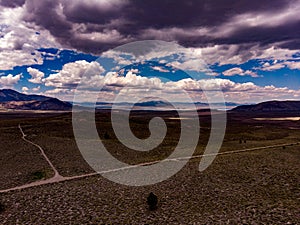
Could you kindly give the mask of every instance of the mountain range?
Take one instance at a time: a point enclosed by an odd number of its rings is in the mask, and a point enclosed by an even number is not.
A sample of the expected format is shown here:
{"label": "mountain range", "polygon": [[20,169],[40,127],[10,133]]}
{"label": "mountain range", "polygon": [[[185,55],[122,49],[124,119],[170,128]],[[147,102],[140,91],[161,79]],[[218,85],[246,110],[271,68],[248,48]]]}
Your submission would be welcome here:
{"label": "mountain range", "polygon": [[[14,90],[8,89],[0,89],[0,110],[10,110],[8,109],[17,110],[47,110],[68,111],[72,109],[72,104],[68,102],[62,101],[56,98],[40,95],[36,95],[20,93]],[[291,112],[300,111],[300,101],[269,101],[256,104],[248,105],[239,105],[235,103],[229,102],[225,103],[226,107],[233,108],[229,111],[236,112]],[[170,107],[171,104],[162,100],[150,99],[145,100],[147,101],[135,103],[135,107],[139,107],[148,108],[146,107],[159,108]],[[132,104],[131,103],[123,102],[117,103],[101,102],[97,102],[96,107],[97,109],[106,108],[111,108],[112,104],[116,104],[125,107]],[[207,103],[195,102],[196,107],[200,107],[204,108],[209,106]],[[178,103],[185,107],[192,103]],[[221,103],[213,103],[212,106],[218,107]]]}
{"label": "mountain range", "polygon": [[17,91],[9,89],[4,89],[0,90],[0,109],[5,110],[11,109],[16,110],[54,110],[65,111],[70,110],[72,109],[72,105],[71,103],[62,101],[56,98],[49,97],[41,95],[29,95],[17,92]]}
{"label": "mountain range", "polygon": [[[172,107],[172,103],[167,102],[160,100],[156,100],[150,99],[152,100],[141,101],[143,102],[138,102],[133,105],[136,107],[140,107],[147,108],[151,107],[156,108],[154,107],[164,108],[168,108]],[[173,102],[178,106],[182,108],[187,108],[185,109],[191,108],[192,103],[198,108],[209,108],[209,106],[216,108],[220,107],[224,107],[224,103],[211,103],[211,106],[207,103],[199,102],[191,103],[179,102]],[[126,102],[118,102],[114,103],[110,102],[97,102],[96,106],[98,109],[105,108],[110,108],[113,106],[111,105],[116,105],[118,107],[128,107],[132,105],[132,103]],[[225,106],[228,108],[232,108],[237,106],[240,105],[235,103],[229,102],[225,102]]]}
{"label": "mountain range", "polygon": [[231,110],[231,111],[238,112],[287,112],[294,111],[292,112],[299,111],[300,113],[300,101],[266,101],[268,102],[257,103],[259,104],[248,105],[244,105],[238,106]]}

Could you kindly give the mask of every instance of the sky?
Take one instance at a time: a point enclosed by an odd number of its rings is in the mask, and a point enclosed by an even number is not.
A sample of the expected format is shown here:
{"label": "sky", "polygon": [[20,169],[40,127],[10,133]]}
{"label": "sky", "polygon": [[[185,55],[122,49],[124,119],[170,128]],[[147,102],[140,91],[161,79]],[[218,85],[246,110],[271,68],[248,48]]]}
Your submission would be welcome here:
{"label": "sky", "polygon": [[54,0],[0,0],[0,89],[11,88],[24,93],[33,93],[56,97],[71,102],[77,89],[81,86],[82,101],[88,101],[97,94],[99,101],[113,101],[120,92],[126,101],[135,100],[141,97],[148,97],[155,92],[155,96],[173,96],[174,100],[181,101],[180,93],[187,92],[194,101],[205,101],[205,92],[221,91],[226,102],[253,103],[271,100],[300,100],[300,0],[238,0],[184,0]]}

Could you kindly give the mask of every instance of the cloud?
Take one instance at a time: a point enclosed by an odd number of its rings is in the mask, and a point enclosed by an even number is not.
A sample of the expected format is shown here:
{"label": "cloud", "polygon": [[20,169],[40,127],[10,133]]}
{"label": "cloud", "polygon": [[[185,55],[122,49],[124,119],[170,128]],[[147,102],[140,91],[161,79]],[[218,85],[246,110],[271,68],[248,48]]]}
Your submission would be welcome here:
{"label": "cloud", "polygon": [[247,75],[253,77],[258,77],[257,73],[253,72],[254,71],[246,70],[246,71],[238,67],[233,67],[235,68],[232,68],[222,72],[224,76],[233,76],[237,75],[241,76],[245,76]]}
{"label": "cloud", "polygon": [[[32,93],[36,93],[40,90],[40,86],[34,88],[32,88],[30,92],[32,95]],[[23,86],[21,90],[22,90],[23,93],[27,94],[30,89],[26,86]]]}
{"label": "cloud", "polygon": [[[291,2],[280,9],[278,9],[275,11],[257,11],[241,13],[234,16],[220,26],[211,30],[210,34],[216,37],[231,37],[235,35],[242,35],[238,33],[243,32],[248,29],[254,31],[260,31],[262,35],[265,35],[261,28],[265,28],[268,31],[271,27],[271,29],[275,27],[279,30],[284,28],[288,24],[298,24],[300,21],[299,15],[300,11],[300,6],[299,2],[295,1],[289,1]],[[256,35],[254,36],[249,35],[249,40],[254,39]]]}
{"label": "cloud", "polygon": [[12,87],[13,85],[18,83],[18,82],[21,78],[21,74],[15,75],[9,74],[5,76],[0,76],[0,84],[2,88],[5,87]]}
{"label": "cloud", "polygon": [[24,93],[28,93],[26,92],[30,89],[28,87],[24,86],[23,88],[22,86],[22,92]]}
{"label": "cloud", "polygon": [[0,6],[0,22],[1,20],[0,29],[0,70],[8,70],[12,69],[16,66],[38,64],[42,64],[43,60],[41,54],[37,49],[44,47],[44,48],[51,47],[61,47],[55,40],[48,30],[42,29],[34,24],[25,22],[23,19],[24,14],[26,14],[26,8],[21,1],[15,3],[7,6],[7,1],[2,1],[1,4],[4,3],[5,7]]}
{"label": "cloud", "polygon": [[291,69],[295,70],[296,69],[300,70],[300,61],[288,61],[290,62],[286,62],[286,65]]}
{"label": "cloud", "polygon": [[[232,101],[244,103],[275,99],[296,99],[300,97],[300,90],[291,90],[286,87],[280,88],[271,85],[263,86],[258,86],[252,82],[240,83],[232,81],[228,79],[215,78],[211,79],[194,80],[190,78],[177,81],[164,82],[157,78],[150,78],[137,75],[130,70],[125,76],[121,76],[116,72],[109,72],[104,75],[91,76],[89,79],[83,81],[82,98],[88,101],[90,97],[99,94],[102,101],[108,100],[112,101],[120,93],[125,94],[125,98],[129,101],[135,100],[141,97],[145,97],[150,93],[156,92],[161,96],[171,96],[171,99],[180,101],[180,93],[185,90],[196,101],[205,101],[205,96],[203,91],[213,92],[220,91],[224,94],[226,101]],[[74,92],[75,86],[67,82],[68,76],[66,80],[61,77],[56,77],[54,82],[54,76],[50,79],[53,83],[48,86],[52,86],[55,88],[46,92],[47,94],[58,95],[72,99],[72,95]],[[64,68],[59,74],[70,74],[68,69]],[[100,95],[97,89],[99,89],[102,88]]]}
{"label": "cloud", "polygon": [[33,92],[38,92],[40,90],[40,86],[37,87],[33,88],[32,89]]}
{"label": "cloud", "polygon": [[224,76],[229,76],[240,75],[244,73],[244,71],[240,68],[234,67],[236,68],[232,68],[225,71],[223,73]]}
{"label": "cloud", "polygon": [[[117,65],[128,65],[137,62],[141,62],[148,60],[165,59],[164,61],[167,65],[175,67],[179,69],[193,71],[204,72],[208,75],[215,75],[209,69],[210,65],[218,64],[220,66],[228,64],[234,64],[239,65],[253,59],[265,60],[293,60],[295,54],[297,54],[298,50],[293,50],[277,48],[273,46],[269,47],[268,46],[262,47],[257,45],[251,45],[247,44],[243,45],[229,45],[225,44],[221,45],[216,45],[204,47],[193,47],[185,48],[175,43],[165,42],[162,43],[158,41],[153,44],[146,41],[135,43],[135,46],[128,44],[125,52],[121,49],[105,51],[101,56],[102,57],[112,58]],[[130,49],[131,45],[133,49],[141,49],[142,54],[136,51],[138,55],[130,54]],[[247,75],[256,76],[255,72],[247,71]]]}
{"label": "cloud", "polygon": [[221,90],[224,96],[226,101],[230,101],[243,103],[256,102],[276,99],[280,100],[285,99],[298,99],[300,96],[300,90],[291,90],[286,87],[278,88],[272,85],[263,86],[259,86],[251,82],[242,83],[234,82],[230,80],[226,79],[215,78],[211,79],[200,80],[196,81],[191,79],[186,79],[175,82],[169,82],[164,85],[162,90],[174,90],[178,89],[185,90],[198,101],[206,99],[203,95],[202,90],[211,91],[217,91]]}
{"label": "cloud", "polygon": [[242,64],[248,61],[253,59],[272,60],[289,60],[293,59],[293,56],[300,50],[292,50],[271,46],[260,46],[256,44],[248,44],[232,45],[224,44],[222,45],[217,45],[200,48],[198,48],[202,55],[204,61],[209,64],[213,64],[218,63],[219,65],[234,64]]}
{"label": "cloud", "polygon": [[160,72],[164,72],[165,73],[170,72],[170,71],[159,66],[154,66],[150,68],[152,68],[152,69]]}
{"label": "cloud", "polygon": [[[100,77],[101,74],[105,71],[104,69],[99,63],[95,62],[90,62],[90,63],[84,60],[68,63],[63,66],[62,70],[57,73],[53,74],[51,74],[46,78],[43,79],[43,82],[45,82],[45,85],[48,86],[63,88],[75,88],[79,83],[80,82],[86,82],[91,83],[97,81]],[[81,79],[84,78],[83,80]]]}
{"label": "cloud", "polygon": [[44,63],[43,62],[43,60],[40,54],[34,56],[30,54],[32,53],[21,51],[23,50],[13,50],[9,51],[1,51],[0,54],[0,70],[12,70],[14,67],[24,65],[31,65],[35,64],[35,65]]}
{"label": "cloud", "polygon": [[[85,40],[94,42],[100,44],[100,43],[105,44],[109,44],[112,42],[116,44],[121,43],[128,42],[132,39],[125,37],[116,30],[115,29],[111,30],[105,29],[101,32],[95,32],[77,33],[76,32],[74,37],[83,41]],[[97,46],[95,43],[95,47]]]}
{"label": "cloud", "polygon": [[201,72],[208,72],[208,68],[206,64],[200,59],[187,59],[186,61],[182,62],[174,61],[169,63],[166,65],[174,67],[178,69],[185,70]]}
{"label": "cloud", "polygon": [[124,52],[120,52],[112,50],[110,50],[103,52],[101,55],[101,57],[105,58],[109,58],[115,60],[113,61],[119,65],[128,65],[132,64],[132,61],[125,57],[133,58],[132,57],[132,55],[123,53]]}
{"label": "cloud", "polygon": [[269,62],[264,63],[261,68],[256,68],[265,71],[272,71],[281,69],[286,68],[288,68],[292,70],[300,70],[300,61],[286,61],[278,62],[276,61],[272,63],[274,64],[270,64]]}
{"label": "cloud", "polygon": [[113,72],[107,73],[105,77],[103,77],[104,85],[110,86],[123,87],[130,87],[141,88],[141,87],[145,89],[150,88],[157,89],[161,89],[162,87],[162,83],[160,79],[158,78],[149,78],[140,76],[135,74],[131,71],[130,71],[124,76],[119,76],[118,73]]}
{"label": "cloud", "polygon": [[255,84],[251,82],[243,83],[236,83],[227,79],[223,79],[217,78],[212,79],[194,80],[190,78],[186,79],[184,79],[179,81],[173,82],[168,82],[162,87],[166,90],[178,90],[178,89],[195,92],[202,92],[203,90],[208,91],[214,91],[233,92],[237,92],[252,91],[257,89],[259,87],[255,85]]}
{"label": "cloud", "polygon": [[42,83],[42,79],[44,78],[45,74],[37,69],[29,67],[28,66],[27,71],[31,76],[31,79],[28,79],[29,82],[37,84]]}
{"label": "cloud", "polygon": [[[300,32],[298,28],[300,21],[298,16],[300,11],[300,5],[298,1],[288,0],[274,0],[270,5],[268,0],[254,1],[242,0],[238,2],[234,0],[228,0],[225,4],[222,0],[208,1],[179,1],[173,2],[171,7],[168,0],[162,0],[158,3],[154,1],[114,0],[89,0],[85,1],[73,0],[46,0],[42,1],[34,0],[24,2],[23,0],[13,1],[1,0],[2,12],[18,10],[22,13],[16,13],[18,20],[12,19],[17,22],[21,21],[23,26],[29,29],[33,27],[39,31],[48,32],[47,38],[54,37],[55,42],[65,48],[70,48],[88,52],[100,53],[115,46],[135,40],[156,39],[175,41],[187,47],[198,47],[228,44],[257,44],[261,47],[274,45],[285,48],[295,49],[299,47]],[[9,20],[7,15],[5,21]]]}
{"label": "cloud", "polygon": [[[178,83],[163,84],[158,80],[150,80],[140,76],[134,71],[122,78],[110,73],[105,75],[103,67],[99,64],[80,61],[65,64],[61,71],[55,72],[46,78],[41,71],[33,69],[34,65],[43,63],[43,57],[37,49],[42,48],[64,48],[91,53],[95,53],[110,57],[118,64],[115,68],[120,68],[133,62],[159,58],[180,69],[207,72],[207,65],[220,66],[233,63],[234,67],[222,73],[229,78],[235,75],[257,77],[257,70],[271,71],[286,68],[299,71],[300,25],[300,1],[288,0],[273,0],[271,4],[269,0],[252,1],[244,0],[237,1],[231,0],[200,1],[196,0],[170,2],[166,0],[155,1],[113,0],[32,0],[28,1],[22,0],[9,1],[5,0],[0,0],[0,70],[10,70],[17,66],[26,65],[31,67],[27,71],[32,75],[28,82],[45,84],[54,94],[63,93],[69,96],[80,81],[88,85],[98,87],[104,84],[107,89],[106,95],[112,96],[113,91],[118,90],[124,86],[129,85],[136,91],[143,83],[146,88],[161,89],[172,92],[183,87],[194,93],[198,92],[201,85],[214,89],[217,83],[221,85],[226,95],[230,96],[240,90],[241,99],[247,98],[245,92],[250,91],[253,96],[275,96],[282,90],[281,96],[294,97],[298,94],[292,90],[275,88],[271,86],[261,87],[253,83],[232,83],[226,79],[220,80],[196,81],[184,80]],[[145,46],[138,46],[139,54],[134,57],[130,54],[124,55],[112,51],[104,51],[132,41],[154,39],[171,41],[171,45],[163,46],[150,46],[153,51],[143,52]],[[259,68],[244,70],[239,65],[253,59],[265,63]],[[89,67],[91,73],[88,78],[81,77]],[[9,84],[9,79],[2,78],[2,83]],[[180,57],[167,59],[176,53]],[[155,67],[159,72],[164,72],[162,68]],[[187,48],[181,48],[175,44],[179,44]],[[207,75],[216,75],[214,72]]]}
{"label": "cloud", "polygon": [[21,6],[25,3],[25,0],[12,0],[14,1],[10,0],[1,0],[0,3],[0,5],[7,7],[11,7],[12,8],[16,7]]}
{"label": "cloud", "polygon": [[130,69],[129,71],[135,74],[138,74],[139,73],[139,69],[135,68],[137,69]]}
{"label": "cloud", "polygon": [[[299,48],[299,42],[300,32],[296,31],[293,31],[300,23],[299,15],[300,11],[300,4],[296,1],[284,1],[282,6],[277,8],[277,2],[268,9],[254,10],[253,11],[249,8],[244,12],[239,5],[236,9],[232,6],[235,10],[236,14],[231,12],[227,12],[229,14],[224,15],[224,22],[218,21],[218,18],[213,18],[211,23],[201,24],[190,23],[190,25],[184,24],[187,26],[178,26],[178,24],[172,26],[158,27],[153,26],[149,28],[145,28],[141,33],[141,37],[145,39],[150,38],[165,40],[176,40],[181,44],[188,47],[192,46],[207,45],[208,43],[223,44],[255,44],[260,43],[260,46],[268,45],[287,46],[283,43],[289,38],[289,47],[292,47],[292,43],[294,43],[294,49]],[[226,13],[226,8],[222,3],[218,3],[224,7],[222,13]],[[210,18],[207,14],[205,19]],[[253,3],[247,3],[250,5]]]}
{"label": "cloud", "polygon": [[[91,53],[101,53],[116,46],[136,40],[155,39],[173,41],[187,47],[193,51],[201,51],[202,59],[208,64],[241,64],[252,59],[267,59],[290,60],[295,53],[299,51],[300,42],[299,19],[300,4],[296,1],[290,0],[274,0],[271,5],[267,0],[260,2],[243,0],[239,3],[232,0],[225,4],[221,0],[200,2],[195,0],[185,2],[175,1],[170,8],[168,1],[162,0],[159,4],[149,1],[117,0],[108,1],[104,0],[73,1],[67,0],[50,0],[12,1],[5,1],[0,2],[0,15],[1,23],[8,26],[1,34],[0,49],[0,69],[6,70],[18,65],[33,65],[42,63],[42,57],[36,49],[42,47],[50,47],[74,49]],[[200,72],[202,66],[192,57],[179,65],[185,69],[194,69]],[[128,59],[114,57],[121,64],[128,64]],[[152,54],[164,55],[164,50]],[[10,58],[9,62],[5,62],[6,57]]]}
{"label": "cloud", "polygon": [[[130,2],[126,0],[88,0],[84,1],[78,0],[64,0],[60,2],[64,10],[64,14],[67,20],[76,23],[82,23],[101,24],[106,23],[116,18],[118,13]],[[82,13],[84,11],[89,14]]]}
{"label": "cloud", "polygon": [[279,63],[273,64],[272,65],[268,62],[267,62],[263,64],[261,68],[257,68],[262,70],[265,71],[271,71],[278,70],[286,67],[285,66],[283,63]]}

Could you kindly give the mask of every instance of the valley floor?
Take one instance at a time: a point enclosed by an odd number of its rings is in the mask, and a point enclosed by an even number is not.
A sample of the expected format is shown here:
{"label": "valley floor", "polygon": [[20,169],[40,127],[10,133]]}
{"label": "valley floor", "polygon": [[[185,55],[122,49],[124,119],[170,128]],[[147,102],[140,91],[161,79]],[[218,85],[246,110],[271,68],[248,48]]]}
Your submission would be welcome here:
{"label": "valley floor", "polygon": [[[299,121],[268,122],[256,121],[248,117],[229,115],[226,136],[221,150],[211,166],[203,172],[197,171],[209,132],[209,117],[200,117],[203,131],[193,159],[178,173],[167,180],[157,184],[143,187],[132,187],[116,184],[99,175],[85,176],[94,172],[82,158],[73,138],[70,113],[44,117],[1,119],[0,138],[2,145],[0,153],[0,189],[2,190],[37,182],[44,182],[43,185],[33,186],[0,194],[0,202],[5,208],[0,214],[1,224],[102,224],[220,224],[260,224],[297,224],[300,218],[299,206],[300,202],[300,170],[299,166],[300,158],[300,130],[288,127],[299,128]],[[109,139],[102,140],[112,153],[125,162],[135,164],[158,160],[165,157],[171,152],[178,135],[178,121],[171,120],[167,122],[172,134],[158,149],[150,153],[138,156],[127,149],[121,147],[115,138],[110,127],[110,123],[106,113],[98,115],[99,127],[104,127],[105,132],[109,132]],[[53,168],[49,165],[36,146],[22,140],[19,123],[26,138],[41,147],[61,176],[76,178],[53,183],[44,183],[54,175]],[[147,118],[135,116],[131,124],[141,138],[148,135],[143,126],[147,126]],[[159,208],[155,211],[148,211],[145,199],[151,191],[159,197]],[[98,135],[102,137],[104,131],[100,130]]]}

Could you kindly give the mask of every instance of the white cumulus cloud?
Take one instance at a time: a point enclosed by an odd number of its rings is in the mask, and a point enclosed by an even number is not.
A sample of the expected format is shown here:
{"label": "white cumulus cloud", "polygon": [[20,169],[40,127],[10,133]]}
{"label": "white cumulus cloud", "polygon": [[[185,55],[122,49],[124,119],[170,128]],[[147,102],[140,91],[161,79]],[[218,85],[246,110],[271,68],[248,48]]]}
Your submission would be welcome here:
{"label": "white cumulus cloud", "polygon": [[44,78],[45,74],[37,69],[29,67],[28,66],[27,71],[31,76],[31,79],[28,79],[29,82],[38,84],[41,83],[42,83],[42,79]]}
{"label": "white cumulus cloud", "polygon": [[0,78],[0,84],[2,88],[5,87],[12,87],[13,85],[18,83],[18,82],[21,78],[21,74],[16,75],[8,74],[10,75],[2,76]]}
{"label": "white cumulus cloud", "polygon": [[64,88],[73,88],[77,86],[84,76],[84,82],[93,82],[94,80],[98,80],[100,76],[105,70],[99,63],[95,62],[90,62],[90,63],[84,60],[79,60],[79,61],[68,63],[63,66],[62,70],[43,79],[43,83],[44,81],[46,86],[50,86]]}
{"label": "white cumulus cloud", "polygon": [[234,68],[229,69],[225,71],[223,71],[223,75],[226,76],[235,76],[233,75],[245,76],[247,75],[253,77],[258,77],[257,73],[253,72],[254,71],[246,70],[246,71],[238,67],[234,67]]}
{"label": "white cumulus cloud", "polygon": [[26,92],[30,89],[28,87],[24,86],[23,88],[22,86],[22,92],[24,93],[28,93]]}

